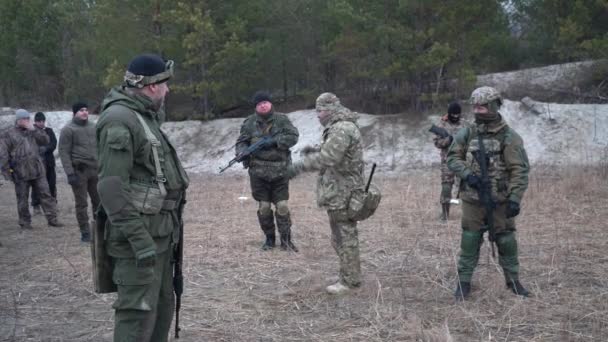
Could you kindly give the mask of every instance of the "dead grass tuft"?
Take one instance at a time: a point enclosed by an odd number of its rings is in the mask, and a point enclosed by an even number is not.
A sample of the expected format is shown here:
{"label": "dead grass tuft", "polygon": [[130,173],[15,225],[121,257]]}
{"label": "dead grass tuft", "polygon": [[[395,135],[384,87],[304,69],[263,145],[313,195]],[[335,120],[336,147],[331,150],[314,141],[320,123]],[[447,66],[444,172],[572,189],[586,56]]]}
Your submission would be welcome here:
{"label": "dead grass tuft", "polygon": [[[489,255],[489,247],[485,243],[473,284],[473,299],[464,303],[454,303],[452,293],[455,281],[460,232],[458,206],[448,224],[438,222],[439,179],[437,170],[420,170],[398,175],[378,175],[377,181],[383,190],[383,201],[377,215],[359,225],[364,285],[348,296],[332,297],[324,294],[324,287],[336,279],[337,259],[329,243],[329,231],[326,214],[314,205],[314,179],[311,175],[292,182],[290,205],[293,214],[295,242],[302,252],[261,251],[262,235],[257,223],[255,203],[251,199],[239,201],[240,196],[250,197],[248,180],[243,177],[194,176],[186,217],[186,288],[182,309],[182,341],[582,341],[608,341],[608,268],[606,219],[608,190],[605,167],[575,167],[535,166],[518,223],[518,237],[523,281],[535,295],[523,301],[505,289],[499,265]],[[72,196],[66,184],[60,184],[60,208],[68,228],[50,230],[40,216],[35,218],[33,232],[20,232],[17,223],[13,189],[8,186],[0,188],[1,247],[0,253],[0,339],[10,341],[111,341],[113,295],[96,295],[91,290],[88,247],[80,244],[72,203]]]}

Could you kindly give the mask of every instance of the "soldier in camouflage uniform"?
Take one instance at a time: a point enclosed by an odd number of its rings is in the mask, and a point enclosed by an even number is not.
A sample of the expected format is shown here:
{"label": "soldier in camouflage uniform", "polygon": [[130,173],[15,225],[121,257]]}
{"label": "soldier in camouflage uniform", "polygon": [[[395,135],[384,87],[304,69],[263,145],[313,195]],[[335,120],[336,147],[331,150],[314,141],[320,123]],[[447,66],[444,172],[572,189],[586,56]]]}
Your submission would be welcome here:
{"label": "soldier in camouflage uniform", "polygon": [[179,239],[180,211],[189,181],[173,147],[160,127],[164,117],[163,107],[164,99],[169,90],[166,82],[173,76],[173,61],[165,62],[160,56],[144,54],[136,57],[129,63],[124,85],[112,89],[102,103],[102,112],[97,124],[97,140],[99,168],[98,190],[102,206],[97,223],[105,227],[105,250],[113,259],[113,280],[117,287],[118,296],[113,305],[115,316],[114,341],[135,342],[160,342],[167,341],[173,313],[175,299],[172,286],[172,251]]}
{"label": "soldier in camouflage uniform", "polygon": [[454,182],[454,173],[449,170],[447,166],[447,152],[455,134],[462,128],[464,127],[465,123],[461,118],[461,108],[459,104],[455,102],[449,104],[447,114],[441,117],[441,118],[437,124],[437,126],[446,130],[451,135],[444,138],[437,136],[433,137],[434,145],[440,150],[441,170],[441,189],[440,202],[442,211],[441,214],[440,219],[444,221],[448,220],[449,216],[450,204],[452,193],[452,189]]}
{"label": "soldier in camouflage uniform", "polygon": [[55,199],[51,196],[45,173],[45,167],[39,155],[39,147],[49,144],[49,138],[45,131],[32,125],[30,118],[30,113],[23,109],[17,109],[16,114],[16,122],[15,126],[5,131],[0,141],[0,168],[4,177],[14,183],[18,205],[19,225],[24,229],[31,229],[31,215],[29,211],[28,202],[30,194],[30,187],[38,195],[49,225],[59,227],[63,226],[57,219],[57,208]]}
{"label": "soldier in camouflage uniform", "polygon": [[516,294],[527,297],[529,293],[519,282],[519,272],[518,249],[515,234],[515,217],[520,213],[520,204],[528,184],[529,163],[522,139],[504,120],[499,112],[502,102],[501,95],[496,89],[489,87],[482,87],[473,91],[471,100],[475,117],[475,125],[461,130],[457,133],[448,152],[447,161],[449,169],[462,179],[461,185],[462,211],[462,226],[461,249],[458,265],[458,280],[455,295],[458,300],[466,298],[470,295],[470,284],[474,270],[478,263],[480,247],[483,241],[483,234],[487,228],[485,207],[480,201],[478,191],[482,182],[479,162],[476,158],[480,148],[479,140],[482,140],[485,151],[492,192],[491,197],[495,204],[493,225],[495,234],[495,241],[499,254],[499,263],[503,269],[507,287]]}
{"label": "soldier in camouflage uniform", "polygon": [[[236,145],[236,155],[240,154],[252,144],[267,136],[272,137],[264,147],[243,163],[248,170],[253,198],[258,201],[259,207],[257,214],[260,226],[265,235],[266,239],[262,247],[263,250],[271,250],[275,245],[275,217],[277,227],[280,234],[281,248],[287,250],[298,251],[292,240],[291,231],[292,222],[288,205],[289,193],[289,180],[286,173],[287,166],[291,164],[291,153],[290,148],[297,143],[299,135],[298,131],[285,114],[275,113],[269,94],[262,92],[257,92],[253,98],[255,113],[251,115],[243,122]],[[276,212],[273,217],[271,203],[275,205]]]}
{"label": "soldier in camouflage uniform", "polygon": [[319,171],[317,182],[317,202],[319,206],[325,208],[328,214],[332,233],[332,245],[338,255],[340,263],[340,278],[338,282],[327,287],[327,291],[332,294],[339,294],[361,285],[361,276],[357,222],[348,216],[348,203],[353,190],[364,185],[363,170],[363,150],[359,128],[356,123],[357,115],[341,104],[337,96],[331,93],[323,93],[316,99],[316,111],[321,124],[325,127],[323,134],[323,141],[320,148],[308,147],[303,149],[304,156],[302,160],[293,164],[289,171],[291,178],[302,172]]}
{"label": "soldier in camouflage uniform", "polygon": [[96,132],[95,123],[89,120],[88,104],[82,102],[78,102],[73,105],[73,112],[74,116],[72,120],[62,128],[59,141],[59,154],[68,182],[71,186],[75,201],[75,212],[81,235],[81,242],[90,242],[90,229],[88,211],[88,198],[90,198],[94,218],[100,202],[97,187],[98,178],[97,174],[98,168],[96,142]]}

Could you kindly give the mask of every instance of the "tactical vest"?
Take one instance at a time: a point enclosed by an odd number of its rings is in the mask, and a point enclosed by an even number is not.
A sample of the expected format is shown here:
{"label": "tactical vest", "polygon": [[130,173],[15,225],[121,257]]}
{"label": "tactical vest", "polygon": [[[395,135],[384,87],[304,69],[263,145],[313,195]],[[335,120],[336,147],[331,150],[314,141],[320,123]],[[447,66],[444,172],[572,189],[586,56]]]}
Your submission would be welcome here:
{"label": "tactical vest", "polygon": [[[488,168],[488,174],[491,180],[492,196],[493,200],[497,202],[506,202],[508,195],[508,188],[509,180],[503,153],[506,140],[512,132],[508,126],[495,133],[482,133],[482,139],[485,149]],[[475,175],[481,177],[481,167],[476,157],[479,150],[478,136],[479,132],[475,127],[469,127],[469,132],[467,145],[466,162],[467,166],[472,170]],[[475,201],[479,201],[479,195],[476,189],[470,188],[465,182],[461,182],[461,196],[464,200]]]}

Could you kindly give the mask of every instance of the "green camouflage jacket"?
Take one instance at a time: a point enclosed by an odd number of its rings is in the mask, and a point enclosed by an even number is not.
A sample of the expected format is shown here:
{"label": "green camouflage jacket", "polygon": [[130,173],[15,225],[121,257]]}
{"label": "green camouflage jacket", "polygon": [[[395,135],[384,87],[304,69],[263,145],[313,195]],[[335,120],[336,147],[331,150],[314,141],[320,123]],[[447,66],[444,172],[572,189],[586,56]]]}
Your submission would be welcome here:
{"label": "green camouflage jacket", "polygon": [[[459,130],[467,125],[466,121],[462,118],[456,123],[451,122],[448,118],[448,115],[444,115],[437,123],[437,126],[443,128],[453,137],[454,137]],[[447,159],[447,153],[451,142],[449,137],[443,138],[435,135],[433,138],[434,145],[440,150],[440,158],[442,164],[445,164]]]}
{"label": "green camouflage jacket", "polygon": [[360,130],[356,123],[357,114],[345,108],[341,111],[333,114],[323,133],[323,141],[319,151],[307,154],[301,161],[294,164],[294,168],[298,173],[304,171],[319,171],[317,182],[317,202],[319,206],[331,210],[343,209],[348,207],[348,203],[353,189],[364,186],[363,171],[364,166],[363,159],[363,151]]}
{"label": "green camouflage jacket", "polygon": [[[483,142],[488,158],[488,165],[492,188],[492,198],[500,204],[510,200],[520,203],[528,184],[528,175],[530,168],[528,158],[524,148],[523,139],[512,129],[506,123],[500,115],[498,120],[488,124],[479,124],[466,127],[458,132],[448,152],[447,161],[449,169],[463,180],[470,174],[481,176],[480,167],[473,154],[479,150],[477,135],[481,133]],[[479,197],[476,189],[471,188],[463,181],[461,185],[461,197],[464,201],[473,202],[479,202]]]}
{"label": "green camouflage jacket", "polygon": [[261,150],[251,157],[244,165],[249,168],[249,173],[262,178],[271,179],[286,176],[286,168],[291,162],[291,153],[290,148],[297,143],[299,136],[299,132],[286,115],[278,113],[273,113],[263,116],[254,113],[246,118],[241,127],[240,134],[237,140],[236,149],[237,155],[244,151],[247,147],[268,135],[272,136],[276,142],[276,147]]}
{"label": "green camouflage jacket", "polygon": [[99,167],[99,175],[98,190],[103,208],[109,220],[106,224],[106,247],[109,254],[114,257],[129,258],[153,251],[160,253],[167,249],[172,241],[176,242],[178,238],[176,209],[162,210],[156,214],[144,213],[136,200],[137,191],[143,188],[153,192],[158,190],[152,146],[135,112],[141,115],[160,144],[158,149],[160,164],[166,179],[167,199],[180,201],[189,182],[188,177],[179,160],[175,150],[166,136],[160,129],[163,113],[154,109],[152,102],[149,98],[132,93],[129,89],[118,87],[111,90],[102,103],[102,112],[97,123],[97,139]]}
{"label": "green camouflage jacket", "polygon": [[15,180],[13,181],[31,180],[45,176],[45,167],[39,153],[39,147],[49,144],[50,139],[44,130],[36,128],[32,131],[15,126],[4,131],[0,140],[0,168],[5,178]]}
{"label": "green camouflage jacket", "polygon": [[71,122],[62,128],[58,146],[59,154],[65,173],[68,175],[74,174],[74,166],[85,165],[90,167],[97,168],[96,133],[95,123],[88,120],[84,121],[74,117]]}

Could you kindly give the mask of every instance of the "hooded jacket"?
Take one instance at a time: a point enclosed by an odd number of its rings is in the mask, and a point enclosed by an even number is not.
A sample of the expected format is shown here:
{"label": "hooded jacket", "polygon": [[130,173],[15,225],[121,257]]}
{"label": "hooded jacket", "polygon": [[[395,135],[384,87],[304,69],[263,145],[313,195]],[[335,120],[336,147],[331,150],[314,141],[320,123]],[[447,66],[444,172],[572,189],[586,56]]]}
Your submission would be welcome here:
{"label": "hooded jacket", "polygon": [[351,193],[354,189],[364,186],[363,171],[364,166],[363,157],[363,150],[360,130],[356,123],[358,115],[344,107],[331,114],[322,135],[322,143],[318,152],[308,153],[295,167],[303,171],[320,171],[317,180],[317,204],[329,210],[347,209]]}

